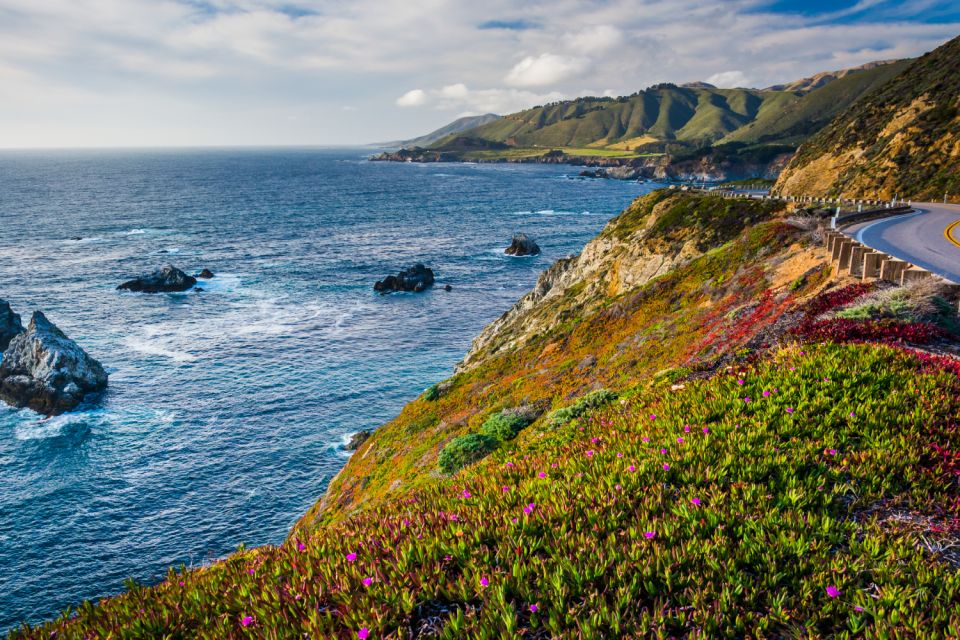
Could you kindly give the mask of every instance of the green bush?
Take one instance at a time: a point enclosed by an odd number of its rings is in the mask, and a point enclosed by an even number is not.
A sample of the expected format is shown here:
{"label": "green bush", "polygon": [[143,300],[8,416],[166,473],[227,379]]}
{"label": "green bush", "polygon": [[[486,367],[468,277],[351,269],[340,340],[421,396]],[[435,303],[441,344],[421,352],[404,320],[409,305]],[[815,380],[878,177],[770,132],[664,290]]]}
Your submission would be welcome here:
{"label": "green bush", "polygon": [[467,434],[453,439],[444,447],[439,456],[438,460],[440,468],[444,473],[453,474],[466,466],[482,459],[498,446],[497,440],[489,436],[480,434]]}
{"label": "green bush", "polygon": [[433,384],[425,390],[423,397],[427,401],[433,402],[437,400],[440,395],[437,384]]}
{"label": "green bush", "polygon": [[531,422],[524,417],[517,415],[506,415],[502,412],[498,412],[488,417],[481,427],[480,433],[502,442],[514,439],[520,432],[524,428]]}
{"label": "green bush", "polygon": [[571,405],[556,410],[549,415],[547,419],[547,423],[554,428],[562,426],[579,417],[591,410],[602,406],[616,399],[618,394],[606,389],[600,389],[588,393],[580,398]]}

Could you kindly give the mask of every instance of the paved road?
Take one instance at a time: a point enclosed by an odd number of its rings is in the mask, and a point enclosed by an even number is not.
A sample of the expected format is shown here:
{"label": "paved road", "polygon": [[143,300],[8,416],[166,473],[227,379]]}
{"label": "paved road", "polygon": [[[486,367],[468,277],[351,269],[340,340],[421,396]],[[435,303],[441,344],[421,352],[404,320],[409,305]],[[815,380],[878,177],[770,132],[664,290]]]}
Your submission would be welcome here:
{"label": "paved road", "polygon": [[960,205],[950,205],[931,203],[914,203],[915,213],[873,222],[859,223],[843,227],[843,231],[853,236],[865,245],[943,276],[956,283],[960,283],[960,216]]}

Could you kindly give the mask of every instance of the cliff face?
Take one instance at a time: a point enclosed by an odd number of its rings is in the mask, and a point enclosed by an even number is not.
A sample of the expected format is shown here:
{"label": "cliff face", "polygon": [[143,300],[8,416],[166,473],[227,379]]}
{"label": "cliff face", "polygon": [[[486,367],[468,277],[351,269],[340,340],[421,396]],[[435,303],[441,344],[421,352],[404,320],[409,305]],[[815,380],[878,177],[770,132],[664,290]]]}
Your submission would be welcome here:
{"label": "cliff face", "polygon": [[898,194],[903,198],[917,200],[941,200],[947,193],[951,200],[958,201],[960,189],[960,37],[911,63],[901,74],[864,98],[803,145],[778,180],[775,190],[788,195],[798,195],[890,198]]}

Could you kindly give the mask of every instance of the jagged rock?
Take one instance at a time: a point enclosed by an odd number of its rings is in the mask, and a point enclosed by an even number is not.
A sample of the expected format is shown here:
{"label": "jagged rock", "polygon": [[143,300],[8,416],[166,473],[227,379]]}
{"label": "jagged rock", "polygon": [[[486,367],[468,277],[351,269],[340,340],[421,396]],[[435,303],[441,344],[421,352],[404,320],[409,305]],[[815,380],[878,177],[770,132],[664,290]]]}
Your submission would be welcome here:
{"label": "jagged rock", "polygon": [[100,363],[88,355],[81,347],[71,340],[39,311],[35,311],[26,331],[13,338],[5,352],[0,367],[0,398],[16,407],[26,407],[46,415],[56,415],[72,409],[82,402],[87,394],[103,391],[108,384],[108,376]]}
{"label": "jagged rock", "polygon": [[444,290],[448,292],[451,291],[452,291],[452,286],[448,284],[447,283],[444,287]]}
{"label": "jagged rock", "polygon": [[20,316],[13,311],[8,302],[0,299],[0,352],[6,350],[11,340],[17,335],[24,331]]}
{"label": "jagged rock", "polygon": [[421,292],[434,284],[434,275],[432,270],[419,263],[408,269],[403,271],[396,276],[387,276],[384,280],[376,282],[374,286],[374,290],[382,294],[386,294],[398,291],[406,291]]}
{"label": "jagged rock", "polygon": [[371,430],[362,430],[352,434],[348,442],[343,447],[345,450],[354,451],[358,449],[373,433]]}
{"label": "jagged rock", "polygon": [[213,278],[215,274],[205,267],[195,278],[202,279],[209,279]]}
{"label": "jagged rock", "polygon": [[181,292],[189,289],[195,285],[197,280],[172,265],[168,265],[151,274],[146,274],[121,284],[116,289],[147,293],[170,292]]}
{"label": "jagged rock", "polygon": [[518,233],[513,236],[511,245],[504,252],[509,255],[522,256],[536,255],[540,253],[540,247],[533,240],[523,233]]}

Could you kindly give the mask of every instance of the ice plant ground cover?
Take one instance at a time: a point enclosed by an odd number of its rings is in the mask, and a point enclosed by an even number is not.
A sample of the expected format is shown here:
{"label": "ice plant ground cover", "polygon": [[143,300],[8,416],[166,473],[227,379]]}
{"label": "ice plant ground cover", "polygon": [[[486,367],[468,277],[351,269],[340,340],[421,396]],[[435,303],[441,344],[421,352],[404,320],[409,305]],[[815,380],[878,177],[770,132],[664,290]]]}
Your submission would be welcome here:
{"label": "ice plant ground cover", "polygon": [[302,533],[281,546],[241,552],[204,570],[172,572],[164,583],[149,588],[131,584],[126,594],[80,608],[74,616],[13,634],[17,638],[156,637],[498,638],[503,637],[960,637],[960,576],[949,550],[959,539],[960,378],[932,358],[895,347],[863,344],[807,344],[775,349],[749,367],[687,382],[682,389],[644,384],[557,427],[535,422],[507,449],[411,495]]}

